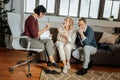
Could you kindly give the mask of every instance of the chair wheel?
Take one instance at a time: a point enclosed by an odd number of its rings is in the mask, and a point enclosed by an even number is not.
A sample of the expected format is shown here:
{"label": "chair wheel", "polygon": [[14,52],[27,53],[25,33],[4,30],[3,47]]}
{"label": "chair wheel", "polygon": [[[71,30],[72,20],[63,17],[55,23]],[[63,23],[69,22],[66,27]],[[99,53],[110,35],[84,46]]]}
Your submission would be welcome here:
{"label": "chair wheel", "polygon": [[30,74],[29,72],[27,75],[28,78],[32,76],[31,72]]}
{"label": "chair wheel", "polygon": [[9,68],[9,72],[13,73],[13,69],[11,68]]}

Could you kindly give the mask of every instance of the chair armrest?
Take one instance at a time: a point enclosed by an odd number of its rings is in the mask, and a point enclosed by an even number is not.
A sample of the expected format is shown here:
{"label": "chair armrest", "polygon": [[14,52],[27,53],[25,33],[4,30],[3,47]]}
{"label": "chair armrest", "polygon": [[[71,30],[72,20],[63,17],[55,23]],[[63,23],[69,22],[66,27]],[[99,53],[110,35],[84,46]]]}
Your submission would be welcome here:
{"label": "chair armrest", "polygon": [[30,50],[31,40],[28,36],[15,36],[17,37],[13,37],[14,41],[18,40],[16,41],[18,41],[22,38],[24,38],[28,39],[28,42],[26,50],[28,50],[26,51]]}
{"label": "chair armrest", "polygon": [[109,45],[110,49],[113,53],[119,53],[120,51],[120,44],[115,44],[113,45]]}
{"label": "chair armrest", "polygon": [[28,36],[15,36],[17,37],[13,37],[13,39],[20,38],[28,38]]}
{"label": "chair armrest", "polygon": [[28,40],[27,51],[31,50],[30,49],[31,41],[30,42],[31,39],[27,36],[20,36],[20,38],[27,38]]}

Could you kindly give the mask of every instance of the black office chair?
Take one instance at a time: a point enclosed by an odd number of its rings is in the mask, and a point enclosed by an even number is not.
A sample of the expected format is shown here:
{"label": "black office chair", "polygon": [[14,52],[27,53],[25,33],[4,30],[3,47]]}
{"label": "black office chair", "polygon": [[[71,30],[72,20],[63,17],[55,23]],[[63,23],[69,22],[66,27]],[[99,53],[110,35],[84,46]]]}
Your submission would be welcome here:
{"label": "black office chair", "polygon": [[[32,59],[32,57],[35,57],[35,55],[39,55],[40,52],[45,51],[42,49],[36,49],[30,48],[30,43],[31,45],[30,39],[26,36],[21,36],[22,31],[21,20],[21,15],[20,14],[12,13],[8,12],[10,13],[7,13],[8,18],[8,22],[13,38],[12,45],[13,49],[18,50],[22,50],[23,52],[23,50],[28,52],[27,59],[26,61],[21,61],[17,62],[17,64],[9,68],[9,72],[13,72],[13,69],[20,66],[27,64],[28,66],[28,70],[27,77],[31,77],[32,75],[30,72],[30,64],[31,62],[35,62],[35,58]],[[27,48],[23,48],[20,44],[20,39],[22,38],[27,38],[29,40],[28,43]],[[40,66],[42,65],[38,64],[36,64]]]}

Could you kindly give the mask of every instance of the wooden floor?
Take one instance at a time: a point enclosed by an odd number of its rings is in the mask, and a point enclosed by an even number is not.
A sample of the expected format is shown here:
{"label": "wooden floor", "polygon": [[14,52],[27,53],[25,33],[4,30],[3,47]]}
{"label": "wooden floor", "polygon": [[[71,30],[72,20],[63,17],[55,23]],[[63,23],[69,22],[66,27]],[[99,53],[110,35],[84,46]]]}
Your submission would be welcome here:
{"label": "wooden floor", "polygon": [[[31,78],[27,78],[26,76],[27,72],[27,67],[26,65],[21,67],[18,67],[14,69],[13,73],[10,73],[8,69],[9,69],[9,67],[15,64],[17,64],[15,63],[19,60],[25,60],[27,55],[27,52],[15,50],[3,48],[0,48],[0,80],[39,80],[41,71],[42,71],[40,67],[32,64],[31,66],[31,70],[32,76]],[[120,72],[120,68],[110,67],[97,66],[93,65],[92,69],[95,70],[105,71],[110,72]],[[71,64],[71,67],[75,69],[78,69],[82,66],[79,64]],[[43,66],[47,65],[45,64],[47,63],[42,63]],[[61,64],[60,62],[59,64]]]}

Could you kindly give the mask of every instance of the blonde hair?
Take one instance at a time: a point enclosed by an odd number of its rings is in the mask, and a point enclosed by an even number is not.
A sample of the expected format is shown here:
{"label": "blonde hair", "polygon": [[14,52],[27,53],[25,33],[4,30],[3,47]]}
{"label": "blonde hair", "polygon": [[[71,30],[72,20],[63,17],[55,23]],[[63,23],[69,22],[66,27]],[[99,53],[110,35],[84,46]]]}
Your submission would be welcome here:
{"label": "blonde hair", "polygon": [[67,17],[63,20],[68,19],[69,19],[70,26],[68,27],[71,29],[75,28],[73,26],[74,22],[72,18],[71,17]]}

